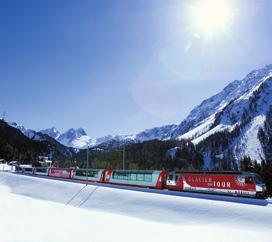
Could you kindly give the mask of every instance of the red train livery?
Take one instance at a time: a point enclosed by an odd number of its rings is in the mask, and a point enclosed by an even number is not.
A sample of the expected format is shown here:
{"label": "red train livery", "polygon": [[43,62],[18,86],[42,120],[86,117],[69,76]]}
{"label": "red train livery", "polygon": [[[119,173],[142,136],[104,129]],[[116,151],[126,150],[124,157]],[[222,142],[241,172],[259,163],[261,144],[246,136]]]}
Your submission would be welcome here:
{"label": "red train livery", "polygon": [[210,193],[225,194],[246,196],[253,197],[260,197],[265,196],[266,191],[266,187],[257,174],[253,173],[231,172],[170,172],[166,181],[166,188],[172,190],[201,192]]}
{"label": "red train livery", "polygon": [[67,178],[72,178],[73,176],[73,174],[75,170],[75,168],[49,168],[48,171],[48,176],[52,177]]}

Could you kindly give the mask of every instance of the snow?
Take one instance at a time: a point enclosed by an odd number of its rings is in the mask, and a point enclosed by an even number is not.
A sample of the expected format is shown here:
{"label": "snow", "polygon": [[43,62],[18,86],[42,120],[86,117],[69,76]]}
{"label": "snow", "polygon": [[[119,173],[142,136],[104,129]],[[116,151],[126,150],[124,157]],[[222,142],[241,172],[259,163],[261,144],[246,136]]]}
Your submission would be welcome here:
{"label": "snow", "polygon": [[206,119],[200,124],[199,125],[188,132],[180,136],[179,135],[179,139],[189,139],[191,140],[202,135],[204,133],[208,131],[209,131],[210,128],[214,121],[215,120],[214,115],[212,115]]}
{"label": "snow", "polygon": [[195,145],[204,140],[213,134],[218,133],[216,132],[221,132],[225,130],[229,130],[232,128],[226,125],[220,124],[218,125],[212,129],[208,131],[202,135],[197,138],[191,141],[195,144]]}
{"label": "snow", "polygon": [[[271,65],[263,69],[251,72],[247,77],[240,81],[235,81],[227,86],[222,92],[206,100],[191,112],[189,119],[193,121],[189,131],[178,137],[191,140],[195,145],[217,132],[228,131],[230,132],[244,123],[246,118],[249,118],[248,124],[240,130],[242,134],[230,141],[229,150],[235,158],[235,161],[239,161],[246,155],[259,162],[266,157],[265,155],[260,141],[258,137],[259,129],[264,127],[264,122],[267,114],[272,104],[271,91],[272,93],[272,84],[271,80],[272,74]],[[203,154],[204,158],[205,167],[210,168],[211,166],[211,160],[209,156],[208,148]],[[210,111],[212,115],[205,118]],[[218,125],[214,126],[214,121]],[[197,119],[199,122],[195,123]]]}
{"label": "snow", "polygon": [[41,133],[46,134],[51,137],[57,140],[61,134],[56,127],[52,127],[52,128],[45,129],[40,131]]}
{"label": "snow", "polygon": [[251,159],[259,161],[260,160],[265,158],[263,151],[262,146],[258,138],[258,136],[259,128],[263,127],[265,119],[265,115],[260,115],[256,117],[255,117],[252,122],[247,125],[244,129],[244,131],[238,138],[239,142],[233,142],[237,144],[234,147],[234,153],[237,159],[242,159],[245,154],[251,157]]}
{"label": "snow", "polygon": [[[237,80],[231,83],[219,93],[205,100],[199,105],[193,109],[189,115],[179,126],[184,126],[189,125],[185,131],[186,134],[188,132],[197,126],[201,125],[207,119],[211,116],[221,111],[234,100],[239,102],[243,99],[248,99],[253,92],[259,88],[261,84],[271,77],[272,69],[272,65],[269,65],[262,69],[253,71],[249,74],[242,80],[238,81]],[[179,127],[178,129],[183,130],[183,127]],[[239,106],[236,108],[240,108]]]}
{"label": "snow", "polygon": [[13,171],[14,170],[14,166],[11,166],[6,163],[0,163],[0,171]]}
{"label": "snow", "polygon": [[[87,144],[88,145],[92,144],[92,139],[88,136],[87,135],[83,135],[83,136],[76,138],[71,141],[69,141],[68,145],[66,144],[67,146],[80,149],[87,148]],[[65,146],[65,142],[61,142],[64,144]]]}
{"label": "snow", "polygon": [[96,242],[105,241],[117,242],[127,241],[174,241],[172,240],[223,242],[259,241],[266,242],[271,241],[272,206],[268,205],[261,206],[209,200],[186,197],[181,197],[116,189],[91,185],[86,186],[82,184],[72,183],[0,172],[0,217],[2,222],[0,228],[1,241],[58,241],[92,241]]}
{"label": "snow", "polygon": [[181,147],[176,147],[169,149],[166,153],[166,157],[169,157],[173,160],[176,156],[177,153],[180,148]]}
{"label": "snow", "polygon": [[151,129],[147,129],[135,135],[135,139],[140,142],[157,139],[160,140],[167,140],[171,138],[171,134],[177,127],[178,126],[174,124],[172,125],[167,125],[159,127],[155,127]]}
{"label": "snow", "polygon": [[114,141],[118,142],[123,141],[135,140],[135,136],[133,135],[108,135],[103,137],[97,138],[92,138],[86,134],[86,133],[83,128],[74,129],[72,128],[67,131],[66,132],[61,134],[55,127],[52,128],[43,130],[40,132],[48,135],[65,146],[70,147],[77,149],[85,149],[89,146],[90,147],[94,147],[102,143],[105,143]]}
{"label": "snow", "polygon": [[82,128],[78,128],[78,129],[71,128],[64,133],[59,135],[59,136],[57,139],[57,141],[64,145],[68,147],[80,148],[84,148],[89,143],[91,139]]}

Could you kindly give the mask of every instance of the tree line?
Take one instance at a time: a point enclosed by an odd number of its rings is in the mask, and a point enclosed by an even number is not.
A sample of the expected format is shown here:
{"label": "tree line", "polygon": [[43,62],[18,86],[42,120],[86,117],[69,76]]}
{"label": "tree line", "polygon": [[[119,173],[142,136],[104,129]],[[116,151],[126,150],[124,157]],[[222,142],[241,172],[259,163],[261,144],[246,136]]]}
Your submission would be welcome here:
{"label": "tree line", "polygon": [[[125,157],[125,169],[137,169],[141,170],[150,169],[150,170],[157,169],[200,169],[203,164],[203,156],[197,151],[195,147],[191,142],[185,141],[170,140],[166,141],[154,140],[124,146],[117,149],[110,149],[106,150],[92,149],[89,150],[89,167],[94,168],[123,169],[123,160]],[[86,167],[87,154],[87,150],[81,150],[75,157],[77,165],[81,167]],[[175,155],[170,155],[172,151]]]}
{"label": "tree line", "polygon": [[269,195],[272,196],[272,161],[266,160],[262,160],[261,163],[257,163],[256,161],[250,160],[252,159],[248,156],[245,156],[240,162],[240,169],[241,171],[252,172],[256,173],[260,175],[264,183],[266,184],[268,192]]}

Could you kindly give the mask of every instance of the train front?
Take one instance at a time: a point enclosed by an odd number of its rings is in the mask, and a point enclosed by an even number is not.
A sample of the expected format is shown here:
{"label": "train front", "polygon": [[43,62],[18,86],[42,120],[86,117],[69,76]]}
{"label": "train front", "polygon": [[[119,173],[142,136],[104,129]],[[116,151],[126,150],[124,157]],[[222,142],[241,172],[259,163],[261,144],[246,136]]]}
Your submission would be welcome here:
{"label": "train front", "polygon": [[258,174],[254,174],[254,178],[256,187],[256,197],[259,198],[266,198],[268,197],[267,188],[265,184],[262,180],[260,176]]}

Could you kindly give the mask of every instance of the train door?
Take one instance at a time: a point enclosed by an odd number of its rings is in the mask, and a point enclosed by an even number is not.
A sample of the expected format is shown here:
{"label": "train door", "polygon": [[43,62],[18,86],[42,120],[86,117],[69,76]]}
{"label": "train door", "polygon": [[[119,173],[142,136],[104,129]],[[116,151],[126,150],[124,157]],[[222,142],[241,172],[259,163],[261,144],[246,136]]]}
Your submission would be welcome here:
{"label": "train door", "polygon": [[166,185],[169,186],[176,186],[178,183],[179,178],[179,174],[177,174],[174,172],[170,172],[167,177],[166,181]]}
{"label": "train door", "polygon": [[172,172],[168,173],[168,175],[166,179],[166,188],[170,190],[183,190],[183,180],[181,174],[175,172]]}
{"label": "train door", "polygon": [[112,170],[106,170],[105,173],[104,177],[104,181],[105,183],[109,183],[110,181]]}
{"label": "train door", "polygon": [[105,175],[107,172],[107,170],[102,170],[101,175],[99,182],[103,182],[101,183],[105,182]]}

